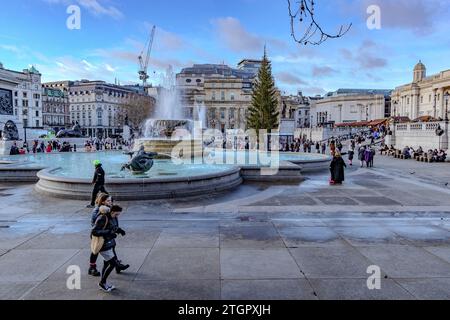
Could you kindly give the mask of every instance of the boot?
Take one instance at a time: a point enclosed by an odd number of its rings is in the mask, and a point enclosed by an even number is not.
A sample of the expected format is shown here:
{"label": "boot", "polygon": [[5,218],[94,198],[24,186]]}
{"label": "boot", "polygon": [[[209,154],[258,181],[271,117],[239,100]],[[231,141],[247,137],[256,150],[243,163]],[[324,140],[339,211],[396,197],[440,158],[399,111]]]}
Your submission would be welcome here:
{"label": "boot", "polygon": [[120,260],[116,267],[116,273],[119,274],[123,271],[127,270],[130,266],[131,265],[123,265]]}
{"label": "boot", "polygon": [[100,277],[101,275],[101,273],[97,270],[95,266],[91,266],[89,269],[88,274],[94,277]]}

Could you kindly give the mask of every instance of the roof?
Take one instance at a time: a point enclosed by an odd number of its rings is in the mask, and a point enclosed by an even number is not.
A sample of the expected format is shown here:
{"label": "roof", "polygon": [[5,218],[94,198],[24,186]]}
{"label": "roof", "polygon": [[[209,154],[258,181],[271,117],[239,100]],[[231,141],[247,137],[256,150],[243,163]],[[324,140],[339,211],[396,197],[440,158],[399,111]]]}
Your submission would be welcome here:
{"label": "roof", "polygon": [[328,97],[339,95],[379,95],[390,96],[392,92],[392,90],[384,89],[353,89],[341,88],[334,92],[331,92],[326,95]]}
{"label": "roof", "polygon": [[220,75],[230,77],[235,77],[245,79],[251,79],[255,77],[255,73],[239,69],[234,69],[226,65],[212,64],[194,64],[193,67],[184,68],[179,74],[186,74],[209,75]]}
{"label": "roof", "polygon": [[426,68],[425,66],[421,61],[420,59],[419,62],[414,68],[414,71],[425,70]]}

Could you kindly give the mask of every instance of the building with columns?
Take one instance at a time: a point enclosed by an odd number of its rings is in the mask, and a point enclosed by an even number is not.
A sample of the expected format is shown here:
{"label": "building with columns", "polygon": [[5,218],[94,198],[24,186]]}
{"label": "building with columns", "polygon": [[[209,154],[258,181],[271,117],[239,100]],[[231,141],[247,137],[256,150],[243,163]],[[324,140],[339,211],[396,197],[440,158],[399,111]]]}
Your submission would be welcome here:
{"label": "building with columns", "polygon": [[217,129],[223,132],[232,129],[246,129],[246,121],[248,113],[248,109],[251,103],[253,82],[263,61],[257,60],[244,59],[239,63],[237,68],[232,68],[226,65],[214,64],[197,64],[192,67],[182,69],[180,73],[176,75],[176,84],[181,96],[181,102],[185,110],[185,116],[189,118],[195,118],[194,110],[197,105],[206,109],[206,128]]}
{"label": "building with columns", "polygon": [[[84,135],[91,137],[105,138],[110,137],[114,137],[122,134],[124,123],[125,125],[125,113],[123,109],[123,105],[128,105],[132,100],[138,97],[144,97],[150,105],[154,105],[155,99],[142,92],[139,87],[129,86],[122,86],[113,84],[109,84],[103,81],[96,81],[83,80],[79,81],[69,81],[53,82],[44,84],[45,88],[59,89],[67,92],[69,101],[70,124],[78,123],[81,127]],[[143,115],[144,120],[147,115]]]}
{"label": "building with columns", "polygon": [[324,98],[316,101],[311,107],[312,126],[331,126],[339,124],[352,123],[377,120],[390,117],[391,109],[390,97],[391,91],[387,90],[363,89],[340,89],[335,92],[328,93]]}
{"label": "building with columns", "polygon": [[23,140],[25,134],[23,128],[41,128],[43,124],[42,111],[42,98],[41,75],[37,69],[33,67],[25,69],[21,72],[7,69],[0,62],[0,135],[4,132],[5,126],[14,127],[18,134],[20,139]]}
{"label": "building with columns", "polygon": [[445,97],[446,93],[450,95],[450,70],[441,71],[440,73],[429,76],[427,76],[426,66],[421,61],[414,67],[413,74],[413,82],[408,84],[397,87],[392,94],[392,100],[395,105],[395,115],[407,117],[413,120],[421,117],[428,116],[438,119],[446,119],[445,114],[447,107],[447,103]]}

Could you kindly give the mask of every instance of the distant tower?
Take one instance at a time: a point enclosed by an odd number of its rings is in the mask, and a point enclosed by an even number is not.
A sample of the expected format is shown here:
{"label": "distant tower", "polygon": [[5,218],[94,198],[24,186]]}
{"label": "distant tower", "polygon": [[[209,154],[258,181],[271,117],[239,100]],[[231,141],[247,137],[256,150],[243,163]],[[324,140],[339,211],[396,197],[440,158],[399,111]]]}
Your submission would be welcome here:
{"label": "distant tower", "polygon": [[421,82],[426,76],[426,68],[424,64],[420,61],[419,62],[415,67],[414,70],[414,83]]}

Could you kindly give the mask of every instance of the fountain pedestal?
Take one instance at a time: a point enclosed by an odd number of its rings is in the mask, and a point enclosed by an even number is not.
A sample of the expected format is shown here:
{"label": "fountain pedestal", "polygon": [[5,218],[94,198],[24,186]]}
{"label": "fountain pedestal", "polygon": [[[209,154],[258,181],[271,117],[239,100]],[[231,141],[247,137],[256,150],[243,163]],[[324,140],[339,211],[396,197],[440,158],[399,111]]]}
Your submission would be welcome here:
{"label": "fountain pedestal", "polygon": [[184,159],[199,158],[203,157],[203,145],[202,140],[184,140],[158,139],[136,139],[135,142],[134,151],[138,151],[143,145],[145,152],[154,152],[158,153],[158,157],[155,157],[155,159],[168,159],[177,158]]}

